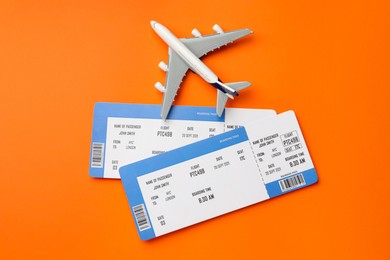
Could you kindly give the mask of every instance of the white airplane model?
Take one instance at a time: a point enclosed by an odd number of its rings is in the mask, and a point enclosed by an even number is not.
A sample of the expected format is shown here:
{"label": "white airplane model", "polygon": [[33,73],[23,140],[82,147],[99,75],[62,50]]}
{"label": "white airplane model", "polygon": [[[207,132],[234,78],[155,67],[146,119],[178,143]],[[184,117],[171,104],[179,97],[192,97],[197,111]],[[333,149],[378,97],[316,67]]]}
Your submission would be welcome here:
{"label": "white airplane model", "polygon": [[164,93],[161,116],[164,121],[167,117],[182,80],[189,68],[217,89],[217,106],[216,108],[218,116],[221,116],[226,104],[228,97],[233,99],[233,95],[238,96],[237,91],[241,90],[250,86],[251,84],[247,82],[222,83],[220,79],[200,60],[201,57],[221,46],[252,33],[252,31],[247,29],[225,32],[216,24],[213,28],[216,34],[202,36],[196,28],[191,32],[196,38],[183,38],[179,39],[172,34],[167,28],[155,21],[151,21],[151,26],[160,37],[166,42],[169,47],[169,61],[167,66],[164,62],[159,62],[159,66],[162,70],[167,71],[165,88],[159,81],[154,85],[158,90]]}

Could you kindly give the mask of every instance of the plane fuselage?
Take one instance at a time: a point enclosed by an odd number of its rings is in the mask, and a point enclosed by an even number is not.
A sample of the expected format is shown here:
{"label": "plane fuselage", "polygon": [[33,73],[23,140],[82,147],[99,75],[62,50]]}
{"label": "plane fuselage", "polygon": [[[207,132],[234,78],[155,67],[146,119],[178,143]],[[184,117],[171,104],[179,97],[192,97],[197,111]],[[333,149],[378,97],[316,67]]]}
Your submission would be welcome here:
{"label": "plane fuselage", "polygon": [[209,83],[214,87],[222,91],[231,98],[232,98],[231,94],[238,95],[238,93],[233,89],[232,89],[221,82],[216,74],[214,73],[190,50],[174,35],[164,26],[157,22],[151,21],[152,27],[155,31],[166,44],[187,64],[189,68]]}
{"label": "plane fuselage", "polygon": [[193,71],[203,78],[206,82],[210,83],[214,83],[218,81],[218,77],[197,57],[174,35],[164,26],[156,22],[152,21],[152,27],[155,31],[166,44],[179,55],[179,57],[183,59],[191,69]]}

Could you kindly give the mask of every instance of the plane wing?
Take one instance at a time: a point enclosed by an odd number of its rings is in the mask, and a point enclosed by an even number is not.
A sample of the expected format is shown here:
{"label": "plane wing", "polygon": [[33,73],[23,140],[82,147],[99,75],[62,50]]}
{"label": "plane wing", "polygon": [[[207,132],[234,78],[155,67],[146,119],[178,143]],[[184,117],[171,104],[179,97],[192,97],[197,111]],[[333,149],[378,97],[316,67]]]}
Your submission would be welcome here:
{"label": "plane wing", "polygon": [[214,34],[209,35],[205,35],[201,37],[191,38],[181,38],[180,40],[199,58],[216,49],[222,46],[232,42],[247,35],[252,33],[252,31],[248,29],[237,30],[233,31]]}
{"label": "plane wing", "polygon": [[168,70],[166,75],[165,90],[162,107],[161,117],[165,120],[166,119],[175,97],[180,86],[180,84],[188,69],[189,68],[185,62],[170,48],[169,49],[168,54],[169,52]]}
{"label": "plane wing", "polygon": [[[169,52],[168,70],[166,75],[165,90],[162,107],[161,117],[165,120],[167,117],[183,78],[189,68],[185,62],[169,47]],[[180,40],[199,58],[214,50],[235,40],[252,33],[252,31],[248,29],[242,29],[228,32],[216,33],[218,34],[205,35],[201,37],[189,38],[181,38]],[[219,106],[226,104],[226,100],[218,95],[220,100]]]}

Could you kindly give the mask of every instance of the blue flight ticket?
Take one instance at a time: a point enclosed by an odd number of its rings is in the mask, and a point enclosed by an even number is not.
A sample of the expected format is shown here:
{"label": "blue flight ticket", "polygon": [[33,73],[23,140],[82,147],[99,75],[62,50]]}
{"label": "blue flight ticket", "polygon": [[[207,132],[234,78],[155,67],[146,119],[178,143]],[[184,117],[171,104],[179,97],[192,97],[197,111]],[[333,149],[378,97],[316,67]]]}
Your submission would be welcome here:
{"label": "blue flight ticket", "polygon": [[254,122],[245,126],[173,150],[160,155],[148,158],[120,168],[120,174],[138,232],[142,240],[148,240],[194,224],[289,192],[312,184],[317,182],[317,175],[294,112],[289,111],[284,113]]}
{"label": "blue flight ticket", "polygon": [[118,170],[121,166],[165,152],[181,146],[213,136],[249,123],[260,118],[271,116],[276,114],[275,110],[263,109],[226,108],[221,118],[215,113],[215,108],[209,107],[177,106],[173,106],[170,112],[169,119],[165,121],[161,119],[161,105],[128,104],[108,103],[96,103],[94,110],[94,114],[90,160],[90,176],[98,178],[120,178]]}

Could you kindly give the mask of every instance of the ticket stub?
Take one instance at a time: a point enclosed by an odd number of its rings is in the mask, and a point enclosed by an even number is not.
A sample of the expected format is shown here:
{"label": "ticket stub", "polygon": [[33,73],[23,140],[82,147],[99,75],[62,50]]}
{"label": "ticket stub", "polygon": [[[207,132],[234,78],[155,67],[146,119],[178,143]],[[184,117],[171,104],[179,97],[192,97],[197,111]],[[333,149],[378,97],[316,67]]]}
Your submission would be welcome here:
{"label": "ticket stub", "polygon": [[175,149],[166,153],[133,163],[120,168],[120,174],[136,225],[141,239],[147,240],[200,222],[286,193],[312,184],[317,182],[317,175],[297,120],[293,111],[289,111],[284,113],[251,123],[243,127]]}
{"label": "ticket stub", "polygon": [[276,114],[274,110],[256,109],[226,108],[225,112],[222,117],[218,117],[214,108],[208,107],[173,106],[168,120],[162,120],[160,115],[161,111],[161,105],[122,104],[114,103],[96,103],[94,110],[94,114],[90,162],[90,176],[100,178],[120,178],[118,168],[124,165],[162,153],[187,144],[213,136],[249,123],[259,118],[271,116]]}

